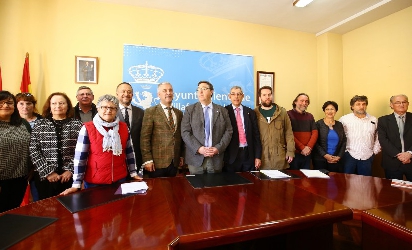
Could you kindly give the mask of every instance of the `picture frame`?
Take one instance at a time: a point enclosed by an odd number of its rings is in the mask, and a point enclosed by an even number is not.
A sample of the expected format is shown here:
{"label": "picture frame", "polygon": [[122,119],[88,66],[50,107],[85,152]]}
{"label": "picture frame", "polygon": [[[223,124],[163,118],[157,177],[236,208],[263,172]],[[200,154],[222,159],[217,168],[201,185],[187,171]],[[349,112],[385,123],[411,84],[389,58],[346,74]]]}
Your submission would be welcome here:
{"label": "picture frame", "polygon": [[84,56],[75,56],[75,82],[84,84],[85,83],[97,84],[98,82],[98,57]]}
{"label": "picture frame", "polygon": [[274,91],[275,78],[275,74],[274,72],[258,71],[257,72],[257,83],[256,88],[257,86],[256,93],[256,105],[257,107],[260,103],[258,93],[259,93],[259,89],[264,86],[270,86],[272,89],[272,94]]}

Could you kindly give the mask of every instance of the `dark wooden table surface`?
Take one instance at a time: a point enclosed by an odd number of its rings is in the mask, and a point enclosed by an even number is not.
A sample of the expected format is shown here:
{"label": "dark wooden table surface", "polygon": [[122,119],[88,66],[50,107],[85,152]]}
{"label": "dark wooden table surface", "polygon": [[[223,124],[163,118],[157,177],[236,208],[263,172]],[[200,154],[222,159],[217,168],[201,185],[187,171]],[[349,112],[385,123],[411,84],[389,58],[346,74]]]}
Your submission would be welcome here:
{"label": "dark wooden table surface", "polygon": [[412,249],[412,201],[370,210],[362,212],[363,232],[363,249]]}
{"label": "dark wooden table surface", "polygon": [[[89,249],[94,248],[144,249],[164,249],[168,248],[185,249],[203,248],[261,238],[302,232],[306,235],[314,228],[323,228],[329,236],[318,235],[321,238],[332,237],[332,223],[352,219],[352,210],[340,204],[341,200],[332,194],[327,196],[317,195],[307,188],[299,188],[299,182],[303,185],[304,181],[260,180],[248,172],[240,175],[250,180],[251,184],[195,189],[189,183],[185,177],[146,179],[149,189],[146,194],[139,194],[72,214],[54,197],[27,205],[6,213],[59,218],[56,222],[37,232],[15,245],[10,249]],[[321,180],[320,186],[327,184],[323,188],[327,189],[329,181]],[[82,192],[94,192],[91,188]],[[341,184],[332,181],[337,187]],[[315,235],[314,242],[319,242]],[[309,183],[317,181],[311,179]]]}
{"label": "dark wooden table surface", "polygon": [[353,211],[354,219],[361,220],[362,211],[401,203],[407,201],[412,201],[412,190],[408,189],[393,187],[391,185],[391,180],[375,177],[356,175],[353,174],[329,173],[330,179],[314,178],[307,178],[299,171],[294,170],[290,172],[303,177],[299,179],[291,179],[287,181],[305,190],[331,200],[335,202],[351,208]]}

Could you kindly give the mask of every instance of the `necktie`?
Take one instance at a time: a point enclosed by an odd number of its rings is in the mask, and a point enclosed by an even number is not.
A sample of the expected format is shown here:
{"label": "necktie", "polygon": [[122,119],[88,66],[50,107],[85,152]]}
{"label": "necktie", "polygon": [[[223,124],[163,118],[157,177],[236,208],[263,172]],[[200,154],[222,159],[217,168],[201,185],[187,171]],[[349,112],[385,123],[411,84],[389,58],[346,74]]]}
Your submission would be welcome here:
{"label": "necktie", "polygon": [[206,142],[207,142],[205,146],[206,146],[206,147],[210,145],[208,145],[210,133],[210,119],[208,109],[209,111],[209,106],[205,106],[204,111],[205,128],[205,138]]}
{"label": "necktie", "polygon": [[125,107],[124,112],[125,112],[124,119],[129,129],[130,129],[130,125],[129,116],[128,109],[130,108]]}
{"label": "necktie", "polygon": [[402,148],[402,152],[404,152],[404,140],[403,136],[404,130],[404,116],[398,116],[398,124],[400,137]]}
{"label": "necktie", "polygon": [[234,110],[236,110],[236,120],[238,129],[239,141],[242,146],[246,145],[246,137],[244,129],[242,120],[240,114],[240,108],[238,107]]}
{"label": "necktie", "polygon": [[175,126],[173,117],[172,112],[171,112],[173,108],[171,107],[167,107],[168,111],[168,118],[169,124],[173,131],[175,129],[174,126]]}

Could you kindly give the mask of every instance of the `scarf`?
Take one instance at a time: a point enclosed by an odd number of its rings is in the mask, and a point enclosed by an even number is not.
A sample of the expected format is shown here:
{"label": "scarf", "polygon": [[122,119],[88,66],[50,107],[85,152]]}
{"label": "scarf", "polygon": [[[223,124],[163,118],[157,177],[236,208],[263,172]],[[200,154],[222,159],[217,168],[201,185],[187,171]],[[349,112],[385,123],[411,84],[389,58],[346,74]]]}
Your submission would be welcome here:
{"label": "scarf", "polygon": [[[114,155],[118,156],[121,155],[122,151],[122,147],[120,139],[120,136],[118,132],[119,130],[119,119],[120,118],[116,117],[116,120],[110,123],[105,121],[101,119],[101,118],[98,114],[94,116],[93,121],[94,125],[100,134],[103,135],[103,142],[102,146],[103,148],[103,152],[112,150]],[[107,131],[104,127],[111,128],[113,128]]]}

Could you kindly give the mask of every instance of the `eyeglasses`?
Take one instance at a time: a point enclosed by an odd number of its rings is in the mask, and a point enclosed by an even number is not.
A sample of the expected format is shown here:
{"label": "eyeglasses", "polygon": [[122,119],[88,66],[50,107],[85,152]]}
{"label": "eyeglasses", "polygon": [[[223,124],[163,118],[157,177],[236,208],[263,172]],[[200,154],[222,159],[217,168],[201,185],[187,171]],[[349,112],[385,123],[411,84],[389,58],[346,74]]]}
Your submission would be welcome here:
{"label": "eyeglasses", "polygon": [[197,88],[198,93],[199,92],[201,91],[205,91],[211,88],[204,87],[201,87]]}
{"label": "eyeglasses", "polygon": [[7,102],[0,102],[0,108],[4,106],[6,103],[9,107],[12,106],[14,107],[14,102],[13,101],[9,101]]}
{"label": "eyeglasses", "polygon": [[68,104],[65,102],[60,102],[56,103],[58,102],[54,102],[52,103],[51,104],[51,105],[56,106],[63,106]]}
{"label": "eyeglasses", "polygon": [[80,96],[92,96],[92,93],[80,93],[82,94],[77,94]]}
{"label": "eyeglasses", "polygon": [[231,96],[243,96],[243,93],[230,93]]}
{"label": "eyeglasses", "polygon": [[408,101],[404,101],[402,102],[398,101],[393,103],[395,105],[402,105],[400,104],[404,105],[408,105],[410,103]]}
{"label": "eyeglasses", "polygon": [[102,106],[100,106],[100,110],[101,109],[105,111],[110,110],[108,111],[113,111],[117,110],[117,107]]}

